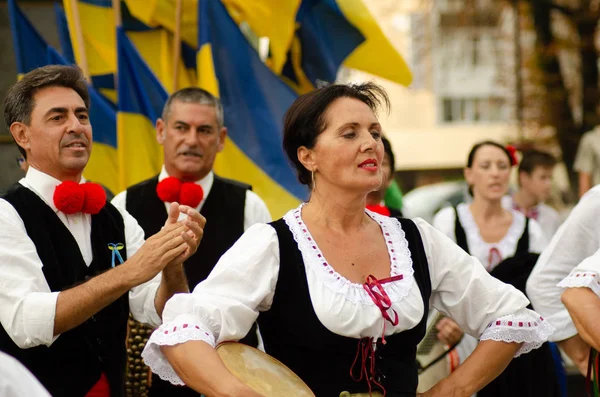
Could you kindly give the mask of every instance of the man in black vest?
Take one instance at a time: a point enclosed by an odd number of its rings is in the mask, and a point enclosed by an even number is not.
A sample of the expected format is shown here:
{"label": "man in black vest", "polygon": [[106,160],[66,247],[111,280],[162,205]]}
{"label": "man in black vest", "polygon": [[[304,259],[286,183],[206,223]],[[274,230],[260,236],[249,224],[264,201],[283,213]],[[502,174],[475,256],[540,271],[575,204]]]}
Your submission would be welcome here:
{"label": "man in black vest", "polygon": [[[188,291],[183,271],[183,262],[197,250],[205,220],[194,208],[173,204],[161,231],[144,241],[144,233],[132,216],[108,203],[102,186],[86,182],[81,176],[91,153],[92,131],[89,119],[89,99],[85,78],[77,68],[53,65],[40,68],[28,73],[8,90],[4,103],[4,114],[7,125],[19,149],[28,160],[30,167],[25,177],[9,190],[0,203],[0,349],[17,358],[35,375],[54,397],[82,397],[93,391],[99,396],[124,397],[125,348],[124,344],[129,310],[140,321],[157,324],[167,299],[175,293]],[[185,220],[177,221],[180,212],[186,215]]]}
{"label": "man in black vest", "polygon": [[[163,109],[162,117],[156,122],[157,140],[163,146],[164,165],[159,175],[133,186],[117,195],[112,202],[116,207],[123,207],[136,218],[148,236],[157,232],[167,217],[167,209],[170,202],[180,200],[197,209],[208,221],[204,230],[203,241],[198,250],[185,264],[185,271],[190,289],[194,288],[198,283],[207,278],[219,259],[248,228],[256,223],[272,221],[264,202],[250,190],[250,186],[215,175],[212,170],[217,153],[223,150],[227,134],[221,102],[208,92],[199,88],[186,88],[176,92],[169,97]],[[153,376],[150,396],[199,396],[189,388],[176,387]],[[251,332],[243,342],[256,345],[256,332]],[[198,194],[192,194],[195,188]]]}

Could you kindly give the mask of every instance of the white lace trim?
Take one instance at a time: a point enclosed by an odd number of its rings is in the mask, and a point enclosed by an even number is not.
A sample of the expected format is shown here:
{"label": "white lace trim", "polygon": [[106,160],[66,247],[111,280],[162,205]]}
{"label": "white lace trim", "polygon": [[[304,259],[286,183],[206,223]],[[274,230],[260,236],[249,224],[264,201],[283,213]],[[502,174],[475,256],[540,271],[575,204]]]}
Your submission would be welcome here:
{"label": "white lace trim", "polygon": [[513,357],[517,357],[540,347],[554,331],[554,328],[537,313],[527,309],[523,309],[516,313],[500,317],[496,320],[490,323],[479,339],[482,340],[488,340],[523,343],[521,347]]}
{"label": "white lace trim", "polygon": [[594,293],[600,297],[600,281],[597,273],[593,271],[587,271],[573,270],[571,274],[561,281],[557,286],[563,288],[590,288]]}
{"label": "white lace trim", "polygon": [[201,323],[192,323],[186,322],[182,324],[176,320],[162,325],[153,332],[144,349],[141,355],[143,360],[148,367],[163,380],[168,381],[175,385],[184,385],[184,383],[174,370],[160,349],[160,346],[171,346],[183,343],[192,340],[201,340],[209,344],[214,347],[216,345],[214,337],[208,328],[204,327]]}
{"label": "white lace trim", "polygon": [[[524,215],[518,211],[513,209],[507,209],[513,213],[513,221],[502,240],[495,243],[489,243],[483,240],[478,227],[469,208],[469,204],[461,203],[457,207],[459,219],[467,237],[470,251],[475,252],[488,252],[493,248],[497,248],[502,256],[506,257],[510,256],[515,252],[518,242],[524,231],[525,227],[526,219]],[[487,263],[483,263],[489,272],[497,263],[492,266]]]}
{"label": "white lace trim", "polygon": [[[295,209],[290,211],[283,217],[294,238],[297,243],[302,255],[306,269],[311,271],[320,276],[318,278],[327,287],[334,292],[344,295],[345,299],[351,302],[369,305],[374,305],[373,301],[361,284],[354,283],[340,275],[327,262],[302,219],[301,210],[304,203]],[[390,259],[390,276],[396,276],[401,275],[403,279],[383,284],[384,289],[393,303],[397,303],[407,296],[413,284],[413,264],[405,233],[397,219],[384,216],[365,209],[366,213],[380,225],[387,246]]]}

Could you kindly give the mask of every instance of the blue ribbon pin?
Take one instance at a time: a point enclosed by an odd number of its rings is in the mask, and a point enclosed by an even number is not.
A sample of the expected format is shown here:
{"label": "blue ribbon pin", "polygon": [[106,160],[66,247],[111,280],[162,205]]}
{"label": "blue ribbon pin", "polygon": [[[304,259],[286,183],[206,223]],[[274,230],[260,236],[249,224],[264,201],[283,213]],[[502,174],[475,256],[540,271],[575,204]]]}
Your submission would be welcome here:
{"label": "blue ribbon pin", "polygon": [[119,251],[120,250],[124,248],[124,244],[120,243],[108,243],[108,248],[112,251],[111,266],[113,269],[115,266],[115,257],[118,258],[120,264],[122,264],[124,261]]}

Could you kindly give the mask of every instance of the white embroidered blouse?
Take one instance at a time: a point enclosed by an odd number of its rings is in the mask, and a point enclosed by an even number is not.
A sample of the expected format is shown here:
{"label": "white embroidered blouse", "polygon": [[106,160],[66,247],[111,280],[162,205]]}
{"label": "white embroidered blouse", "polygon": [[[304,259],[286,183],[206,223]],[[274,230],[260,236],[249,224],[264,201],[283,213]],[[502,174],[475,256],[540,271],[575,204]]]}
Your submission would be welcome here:
{"label": "white embroidered blouse", "polygon": [[[272,303],[278,278],[280,254],[277,235],[274,228],[266,224],[259,224],[251,227],[220,260],[208,278],[197,286],[191,294],[176,294],[168,301],[163,314],[164,324],[153,333],[142,355],[147,365],[162,378],[176,384],[183,384],[160,350],[159,346],[177,344],[192,340],[202,340],[214,346],[223,341],[238,340],[245,336],[261,311],[268,311]],[[516,356],[539,347],[553,330],[538,314],[526,308],[529,303],[525,296],[511,286],[502,283],[490,276],[476,259],[468,255],[445,236],[421,219],[415,219],[417,226],[421,234],[429,266],[432,290],[431,305],[455,319],[466,332],[484,339],[524,343]],[[355,338],[371,337],[377,339],[381,337],[384,326],[384,318],[361,284],[352,283],[334,270],[327,262],[302,219],[302,205],[284,215],[284,219],[294,236],[303,257],[311,299],[317,316],[326,328],[339,335]],[[390,261],[390,276],[403,275],[401,280],[385,283],[383,287],[400,319],[395,327],[387,324],[384,334],[389,335],[413,328],[420,322],[424,313],[424,305],[413,274],[413,265],[405,234],[398,221],[366,210],[367,214],[379,224],[387,245]]]}
{"label": "white embroidered blouse", "polygon": [[[514,256],[519,241],[525,229],[526,219],[522,213],[513,209],[508,209],[512,212],[513,218],[512,223],[504,237],[498,242],[491,243],[484,241],[467,203],[462,203],[457,206],[458,216],[465,233],[470,254],[476,257],[485,267],[488,272],[490,271],[504,259]],[[434,227],[456,242],[455,229],[456,214],[452,207],[446,207],[439,211],[435,216],[433,222]],[[529,225],[529,252],[541,253],[548,243],[546,235],[538,223],[534,220],[530,218]]]}

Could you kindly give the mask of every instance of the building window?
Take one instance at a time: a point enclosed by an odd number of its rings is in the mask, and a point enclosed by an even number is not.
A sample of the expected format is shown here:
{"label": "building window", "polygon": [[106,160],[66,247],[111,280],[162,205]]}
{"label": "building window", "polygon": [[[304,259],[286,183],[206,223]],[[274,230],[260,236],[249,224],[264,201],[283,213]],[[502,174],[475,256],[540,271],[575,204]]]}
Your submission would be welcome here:
{"label": "building window", "polygon": [[499,122],[505,120],[507,107],[506,100],[500,97],[482,98],[471,98],[445,97],[441,99],[442,113],[442,122],[446,123],[465,122],[463,123],[486,122]]}
{"label": "building window", "polygon": [[449,122],[453,121],[453,119],[452,114],[453,116],[452,107],[452,100],[448,98],[444,98],[443,101],[443,119],[445,122]]}
{"label": "building window", "polygon": [[480,37],[478,36],[474,36],[472,40],[472,57],[471,55],[472,61],[472,66],[475,67],[479,64],[480,60]]}

